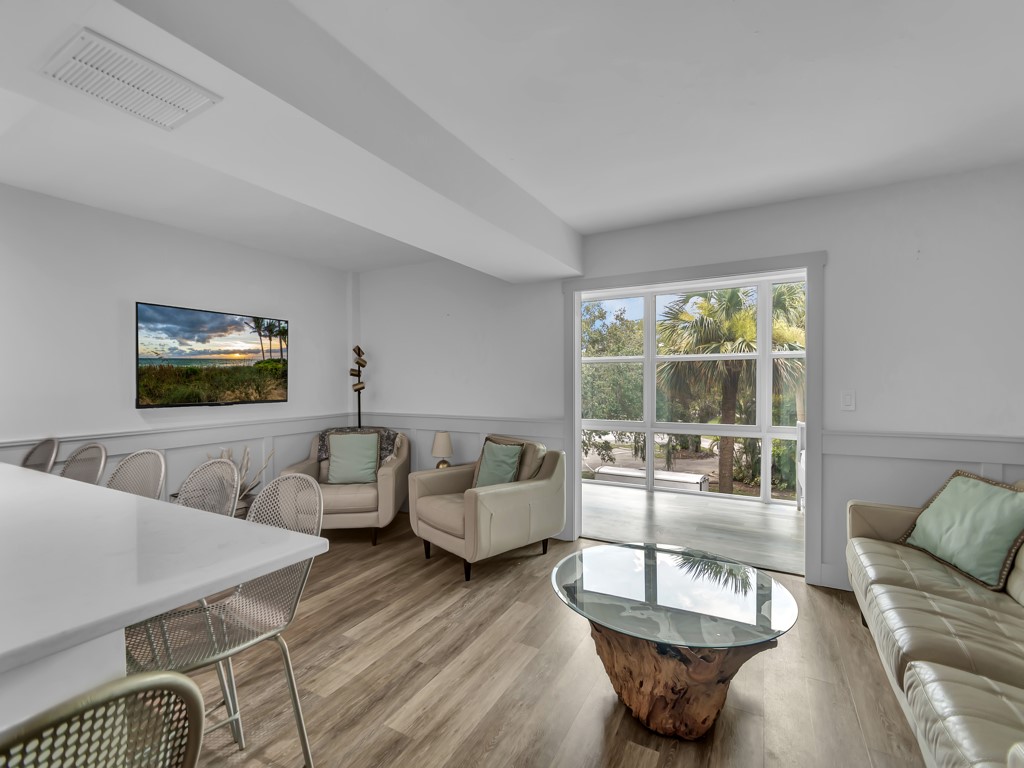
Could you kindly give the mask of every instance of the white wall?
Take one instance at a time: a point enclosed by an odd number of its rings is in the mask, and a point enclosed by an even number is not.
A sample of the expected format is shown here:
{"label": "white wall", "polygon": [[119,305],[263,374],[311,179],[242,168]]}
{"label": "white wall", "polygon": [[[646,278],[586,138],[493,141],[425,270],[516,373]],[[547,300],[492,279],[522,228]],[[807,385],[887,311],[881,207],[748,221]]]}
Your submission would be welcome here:
{"label": "white wall", "polygon": [[[565,422],[564,302],[561,282],[512,285],[452,263],[426,264],[347,275],[120,216],[0,186],[0,305],[8,329],[0,389],[0,446],[41,436],[162,430],[162,446],[180,445],[191,461],[222,440],[277,451],[272,472],[297,459],[320,422],[355,410],[346,373],[356,341],[368,354],[363,423],[385,423],[415,432],[416,469],[430,464],[428,441],[435,428],[456,431],[457,460],[473,459],[481,432],[496,431],[536,437],[558,449]],[[1024,479],[1024,405],[1018,395],[1024,371],[1019,345],[1020,286],[1024,281],[1024,164],[589,236],[584,243],[587,279],[825,250],[829,256],[825,269],[823,491],[818,549],[821,561],[806,564],[814,582],[844,586],[845,504],[852,497],[920,504],[956,466],[1006,480]],[[289,404],[137,412],[133,406],[134,306],[136,299],[282,317],[293,324]],[[856,389],[857,411],[839,411],[838,392]],[[122,452],[137,446],[139,437],[119,439]]]}
{"label": "white wall", "polygon": [[[809,542],[808,551],[821,550],[821,563],[807,562],[808,580],[845,587],[845,504],[851,497],[915,505],[925,502],[954,468],[960,467],[1010,482],[1024,477],[1024,399],[1020,395],[1024,358],[1018,355],[1022,288],[1024,275],[1024,164],[618,231],[584,238],[586,278],[736,261],[826,250],[822,507],[807,514],[821,514],[820,542]],[[839,410],[840,390],[856,390],[856,411]]]}
{"label": "white wall", "polygon": [[525,419],[561,419],[563,412],[564,356],[562,346],[562,295],[560,282],[513,285],[450,262],[439,262],[368,272],[357,276],[360,313],[358,341],[368,356],[363,411],[410,414]]}
{"label": "white wall", "polygon": [[[254,455],[255,469],[272,450],[277,451],[269,471],[300,459],[308,449],[308,433],[317,429],[320,417],[333,420],[349,411],[347,376],[350,314],[348,274],[285,257],[279,257],[156,224],[0,185],[0,311],[5,329],[0,382],[0,460],[19,462],[25,442],[52,435],[62,439],[61,460],[85,439],[101,439],[112,453],[110,467],[119,455],[144,447],[170,450],[168,485],[173,491],[189,469],[222,446],[233,448],[236,460],[247,444]],[[288,403],[138,410],[134,406],[136,300],[286,319],[290,324]]]}
{"label": "white wall", "polygon": [[[1024,164],[618,231],[584,238],[585,279],[822,251],[829,255],[825,273],[824,413],[821,510],[809,549],[821,555],[806,567],[811,581],[845,587],[845,504],[852,497],[922,504],[956,466],[1008,481],[1024,478],[1024,399],[1018,396],[1024,371],[1019,345],[1020,288],[1024,281]],[[415,420],[420,442],[464,416],[506,417],[503,431],[519,433],[543,428],[530,420],[545,419],[543,439],[551,445],[552,422],[564,422],[565,353],[561,285],[554,283],[512,286],[452,264],[428,264],[361,274],[357,280],[361,343],[371,357],[364,410],[379,412],[394,425]],[[857,411],[839,411],[839,391],[856,390]],[[419,446],[420,467],[430,458]],[[477,438],[468,428],[467,446]]]}
{"label": "white wall", "polygon": [[[188,425],[297,417],[348,410],[348,397],[341,384],[348,351],[348,274],[248,249],[174,229],[0,185],[0,304],[5,318],[3,394],[0,398],[0,442],[46,436],[117,432]],[[159,303],[280,318],[290,321],[290,383],[287,403],[236,406],[135,410],[135,301]]]}
{"label": "white wall", "polygon": [[[825,429],[1023,436],[1024,432],[1024,398],[1019,396],[1024,361],[1016,351],[1020,329],[1020,295],[1024,274],[1024,164],[989,170],[619,231],[585,238],[586,278],[823,250],[828,251],[825,292]],[[848,389],[857,391],[857,411],[839,411],[839,392]]]}

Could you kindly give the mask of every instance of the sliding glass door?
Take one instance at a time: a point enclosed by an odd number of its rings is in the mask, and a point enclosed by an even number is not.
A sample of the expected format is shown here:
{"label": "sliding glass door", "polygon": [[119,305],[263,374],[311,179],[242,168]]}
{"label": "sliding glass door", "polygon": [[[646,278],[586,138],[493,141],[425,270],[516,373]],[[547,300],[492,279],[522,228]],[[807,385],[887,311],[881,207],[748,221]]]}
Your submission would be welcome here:
{"label": "sliding glass door", "polygon": [[806,284],[803,271],[721,281],[654,286],[638,290],[588,292],[581,295],[579,319],[579,409],[581,428],[581,476],[584,481],[638,486],[642,488],[747,497],[765,501],[795,499],[797,421],[803,421],[805,400]]}

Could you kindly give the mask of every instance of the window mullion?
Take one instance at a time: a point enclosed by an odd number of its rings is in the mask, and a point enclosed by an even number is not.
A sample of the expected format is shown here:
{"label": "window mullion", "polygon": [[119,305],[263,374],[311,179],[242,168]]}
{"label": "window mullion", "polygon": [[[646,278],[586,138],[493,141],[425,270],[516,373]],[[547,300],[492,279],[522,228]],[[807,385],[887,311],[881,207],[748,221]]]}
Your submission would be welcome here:
{"label": "window mullion", "polygon": [[761,436],[761,481],[760,496],[762,501],[766,503],[770,502],[771,492],[771,442],[769,434],[773,419],[772,406],[773,372],[772,353],[772,323],[773,301],[771,280],[758,283],[758,346],[756,410],[757,414],[757,422]]}
{"label": "window mullion", "polygon": [[646,491],[653,491],[655,452],[652,425],[656,418],[657,389],[655,360],[656,336],[655,303],[654,292],[644,294],[644,422],[646,446]]}

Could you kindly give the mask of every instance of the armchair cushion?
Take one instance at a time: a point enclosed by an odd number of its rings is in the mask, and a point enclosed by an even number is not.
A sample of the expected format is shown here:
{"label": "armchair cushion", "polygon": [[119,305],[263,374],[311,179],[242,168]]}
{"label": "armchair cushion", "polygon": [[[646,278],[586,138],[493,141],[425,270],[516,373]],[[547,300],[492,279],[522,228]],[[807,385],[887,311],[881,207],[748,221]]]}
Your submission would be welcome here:
{"label": "armchair cushion", "polygon": [[421,520],[434,528],[461,539],[465,539],[465,509],[464,494],[460,493],[424,496],[419,500],[418,511]]}
{"label": "armchair cushion", "polygon": [[367,433],[331,434],[329,438],[330,453],[327,482],[332,484],[376,483],[379,457],[378,448],[378,433]]}
{"label": "armchair cushion", "polygon": [[519,472],[523,449],[523,445],[504,445],[485,439],[474,487],[482,487],[512,482],[516,479]]}
{"label": "armchair cushion", "polygon": [[1024,491],[957,470],[929,502],[900,542],[928,553],[951,566],[989,589],[1002,590],[1017,552],[1024,540]]}

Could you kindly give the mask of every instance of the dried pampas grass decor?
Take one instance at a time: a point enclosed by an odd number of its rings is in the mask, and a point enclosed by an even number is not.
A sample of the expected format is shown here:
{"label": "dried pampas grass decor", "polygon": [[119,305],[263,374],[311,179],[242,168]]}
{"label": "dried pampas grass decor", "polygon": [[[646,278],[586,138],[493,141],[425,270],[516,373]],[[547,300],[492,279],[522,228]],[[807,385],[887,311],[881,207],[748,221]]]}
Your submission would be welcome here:
{"label": "dried pampas grass decor", "polygon": [[[237,464],[240,480],[238,498],[242,498],[253,491],[261,482],[262,474],[268,465],[275,451],[271,450],[260,469],[255,472],[252,478],[247,478],[250,465],[250,453],[247,445],[243,450],[242,457]],[[234,462],[232,448],[221,449],[219,456],[206,455],[211,459],[217,458],[224,459]]]}

